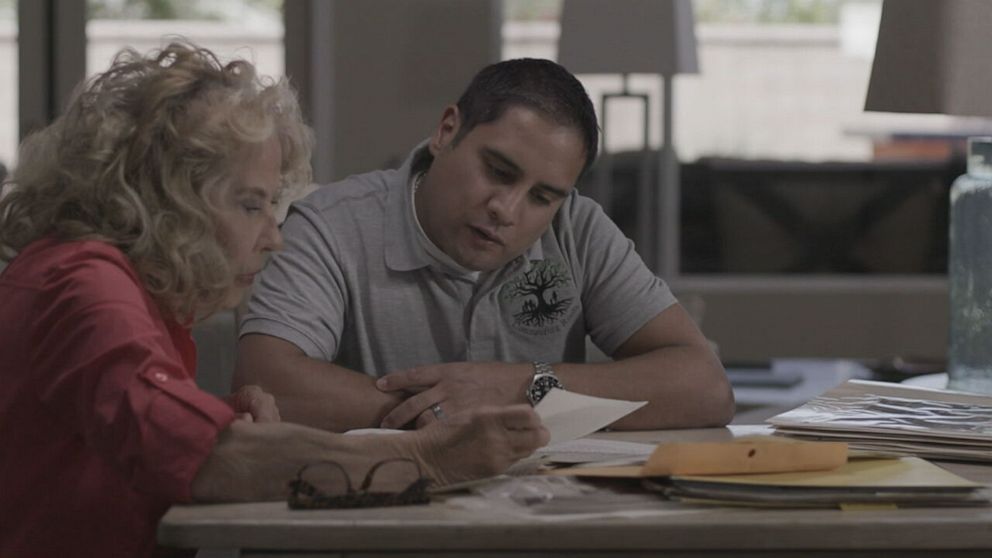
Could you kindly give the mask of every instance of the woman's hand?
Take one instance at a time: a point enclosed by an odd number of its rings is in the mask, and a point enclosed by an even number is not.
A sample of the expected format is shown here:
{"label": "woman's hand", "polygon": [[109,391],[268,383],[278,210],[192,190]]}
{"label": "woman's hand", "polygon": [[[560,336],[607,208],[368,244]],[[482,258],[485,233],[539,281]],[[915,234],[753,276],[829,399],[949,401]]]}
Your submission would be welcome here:
{"label": "woman's hand", "polygon": [[418,442],[413,456],[420,461],[427,474],[439,485],[443,485],[500,474],[517,461],[530,455],[537,449],[549,443],[550,435],[538,416],[528,404],[499,407],[484,407],[455,414],[443,420],[436,421],[410,435],[416,437]]}
{"label": "woman's hand", "polygon": [[224,399],[235,411],[238,420],[244,420],[248,422],[281,422],[281,417],[273,396],[256,385],[245,385]]}

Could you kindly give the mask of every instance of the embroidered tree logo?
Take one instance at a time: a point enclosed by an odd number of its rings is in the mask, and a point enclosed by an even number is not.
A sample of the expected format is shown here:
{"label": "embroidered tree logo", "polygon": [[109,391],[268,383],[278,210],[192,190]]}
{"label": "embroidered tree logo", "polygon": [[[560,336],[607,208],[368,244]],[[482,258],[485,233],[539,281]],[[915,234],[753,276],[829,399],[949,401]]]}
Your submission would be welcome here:
{"label": "embroidered tree logo", "polygon": [[568,283],[569,278],[559,264],[545,260],[524,273],[515,281],[507,285],[507,289],[504,296],[514,299],[524,299],[521,309],[513,315],[515,324],[530,327],[540,327],[555,321],[565,314],[574,298],[560,298],[555,287]]}

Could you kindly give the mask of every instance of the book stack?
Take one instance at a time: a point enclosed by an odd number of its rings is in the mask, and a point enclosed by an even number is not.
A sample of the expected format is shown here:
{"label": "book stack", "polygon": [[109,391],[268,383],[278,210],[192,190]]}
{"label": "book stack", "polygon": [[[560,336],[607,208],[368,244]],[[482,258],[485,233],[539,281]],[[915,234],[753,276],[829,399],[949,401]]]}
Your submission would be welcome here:
{"label": "book stack", "polygon": [[992,396],[862,380],[850,380],[800,406],[768,420],[777,434],[808,440],[847,442],[850,449],[885,456],[913,456],[931,459],[992,463]]}

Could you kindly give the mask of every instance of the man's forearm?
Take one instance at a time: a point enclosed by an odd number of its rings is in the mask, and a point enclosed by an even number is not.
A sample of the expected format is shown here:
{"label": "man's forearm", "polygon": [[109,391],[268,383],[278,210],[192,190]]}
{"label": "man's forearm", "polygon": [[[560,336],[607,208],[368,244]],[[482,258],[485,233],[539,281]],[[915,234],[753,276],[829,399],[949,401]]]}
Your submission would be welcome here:
{"label": "man's forearm", "polygon": [[733,393],[721,363],[702,334],[682,307],[675,303],[649,321],[623,343],[613,354],[614,362],[591,364],[560,364],[561,376],[566,388],[580,393],[631,400],[646,400],[649,404],[614,424],[614,428],[633,429],[687,428],[723,426],[732,419],[734,412]]}
{"label": "man's forearm", "polygon": [[726,425],[732,419],[734,412],[733,395],[721,364],[709,348],[697,345],[663,347],[617,361],[589,364],[556,363],[555,369],[567,389],[580,393],[619,399],[649,401],[647,405],[612,425],[614,429],[694,428]]}
{"label": "man's forearm", "polygon": [[[733,396],[721,364],[707,345],[688,343],[668,345],[625,356],[618,354],[615,362],[591,364],[552,363],[567,390],[595,396],[631,400],[646,400],[649,404],[612,426],[625,429],[653,429],[722,426],[731,420],[734,410]],[[416,392],[390,412],[382,424],[394,427],[415,419],[420,422],[431,422],[430,406],[436,402],[446,411],[470,409],[481,404],[504,405],[527,403],[526,392],[535,371],[529,363],[477,362],[460,362],[424,366],[391,374],[380,379],[376,385],[386,393]]]}
{"label": "man's forearm", "polygon": [[403,399],[401,394],[384,393],[375,387],[373,378],[334,364],[309,358],[301,351],[287,342],[270,336],[255,334],[244,336],[239,343],[237,364],[234,379],[234,387],[251,384],[258,385],[275,397],[282,420],[337,432],[358,428],[378,427],[383,417]]}
{"label": "man's forearm", "polygon": [[342,432],[358,428],[375,428],[379,426],[383,417],[404,399],[399,395],[383,393],[375,387],[373,378],[340,366],[303,357],[299,357],[287,362],[289,380],[262,384],[263,389],[268,389],[275,397],[283,420],[335,432]]}

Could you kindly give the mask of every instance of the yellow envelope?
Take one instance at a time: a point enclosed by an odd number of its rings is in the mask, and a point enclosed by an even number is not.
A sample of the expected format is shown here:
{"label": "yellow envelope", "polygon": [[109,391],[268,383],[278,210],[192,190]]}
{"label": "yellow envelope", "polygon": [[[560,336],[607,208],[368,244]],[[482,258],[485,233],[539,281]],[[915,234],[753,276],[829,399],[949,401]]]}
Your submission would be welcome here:
{"label": "yellow envelope", "polygon": [[729,442],[684,442],[661,444],[656,448],[643,466],[575,467],[555,470],[550,474],[576,476],[628,478],[680,475],[714,475],[772,473],[827,470],[839,467],[847,462],[847,444],[842,442],[810,442],[767,436],[757,436],[737,439]]}

